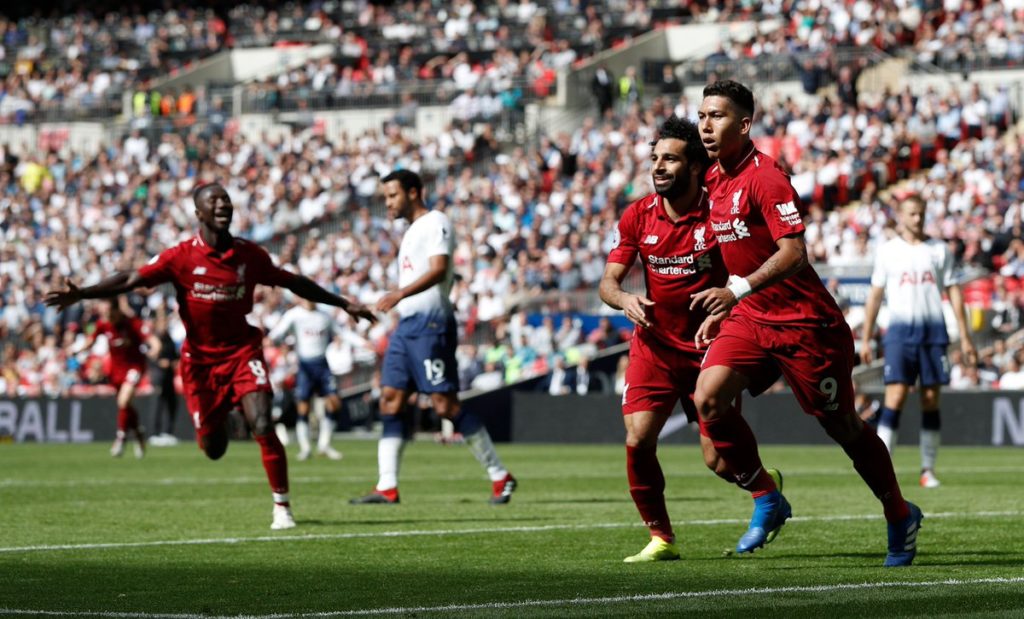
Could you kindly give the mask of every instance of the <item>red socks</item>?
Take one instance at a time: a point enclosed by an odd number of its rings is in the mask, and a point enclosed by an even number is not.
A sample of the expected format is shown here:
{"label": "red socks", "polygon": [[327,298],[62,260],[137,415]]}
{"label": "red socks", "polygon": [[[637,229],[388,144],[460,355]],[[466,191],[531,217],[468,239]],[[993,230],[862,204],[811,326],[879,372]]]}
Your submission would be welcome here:
{"label": "red socks", "polygon": [[775,482],[765,473],[759,456],[757,442],[745,419],[738,412],[711,420],[700,420],[701,433],[711,440],[719,456],[732,474],[737,484],[752,493],[754,499],[776,490]]}
{"label": "red socks", "polygon": [[865,424],[860,435],[851,444],[841,446],[853,462],[854,467],[878,499],[882,502],[886,521],[892,523],[901,522],[909,516],[909,509],[903,497],[895,475],[890,455],[884,444],[873,429]]}
{"label": "red socks", "polygon": [[134,430],[138,428],[138,414],[132,406],[118,409],[117,424],[117,430],[121,432],[125,432],[129,430]]}
{"label": "red socks", "polygon": [[645,525],[649,527],[652,536],[657,536],[670,543],[674,541],[674,535],[665,503],[664,493],[665,479],[657,457],[656,448],[647,449],[627,446],[627,472],[631,495]]}
{"label": "red socks", "polygon": [[[287,462],[284,448],[276,434],[272,431],[265,435],[255,437],[261,448],[263,464],[273,493],[277,495],[288,495],[288,483]],[[282,501],[281,504],[287,504],[287,501]]]}

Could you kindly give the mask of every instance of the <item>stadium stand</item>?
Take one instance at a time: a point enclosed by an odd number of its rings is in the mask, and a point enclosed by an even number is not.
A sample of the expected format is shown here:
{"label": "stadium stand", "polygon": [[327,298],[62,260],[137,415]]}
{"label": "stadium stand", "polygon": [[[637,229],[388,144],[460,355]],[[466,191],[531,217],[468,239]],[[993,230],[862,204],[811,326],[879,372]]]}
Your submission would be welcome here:
{"label": "stadium stand", "polygon": [[[790,167],[796,188],[809,206],[807,238],[815,261],[836,269],[869,265],[875,248],[892,230],[893,201],[904,191],[921,191],[928,200],[933,233],[955,245],[961,265],[984,275],[966,286],[976,328],[990,332],[996,378],[1010,370],[1017,350],[997,351],[1020,327],[1024,254],[1020,208],[1022,140],[1011,129],[1017,103],[1009,90],[967,85],[953,95],[925,86],[856,93],[857,74],[896,56],[958,72],[976,66],[1013,67],[1020,57],[1009,9],[965,3],[955,11],[923,13],[891,4],[822,2],[814,9],[788,2],[691,4],[684,10],[669,2],[617,1],[600,14],[571,0],[475,3],[458,0],[443,3],[403,2],[390,11],[371,3],[294,4],[272,9],[249,3],[221,13],[203,9],[2,20],[0,123],[120,115],[127,95],[134,114],[191,120],[126,132],[94,155],[6,142],[3,146],[0,269],[0,393],[102,393],[103,349],[70,354],[96,319],[89,307],[60,315],[40,304],[41,291],[72,275],[85,284],[116,268],[137,265],[191,232],[189,191],[197,179],[225,178],[236,207],[235,232],[270,247],[276,259],[342,293],[371,303],[386,289],[398,235],[383,218],[375,180],[397,166],[415,169],[430,179],[428,203],[449,213],[456,227],[458,283],[453,294],[465,336],[463,385],[487,374],[500,384],[549,371],[556,353],[575,361],[623,337],[613,325],[585,334],[578,316],[599,313],[594,293],[620,210],[649,191],[648,144],[661,120],[672,112],[693,117],[697,99],[683,91],[714,76],[796,81],[807,99],[766,91],[754,128],[758,146]],[[779,26],[677,67],[662,60],[643,64],[632,91],[615,75],[621,101],[603,117],[580,115],[578,124],[542,125],[522,141],[495,131],[494,112],[537,104],[557,89],[555,76],[658,25],[686,21],[727,23],[754,17],[779,21]],[[242,113],[331,110],[395,103],[396,115],[381,128],[337,135],[299,125],[280,137],[242,133],[216,86],[160,92],[148,85],[218,51],[285,42],[334,44],[333,55],[246,85]],[[409,110],[428,103],[448,106],[447,123],[434,134],[417,140]],[[267,291],[250,319],[269,325],[290,305],[282,295]],[[370,379],[373,350],[354,350],[352,384]],[[132,300],[142,313],[174,301],[165,290]],[[267,353],[276,377],[286,377],[289,352],[286,345]],[[347,323],[381,352],[389,325],[368,330]],[[879,52],[848,56],[833,49],[872,44]],[[957,40],[957,65],[942,45]],[[539,312],[559,315],[550,324],[535,318]],[[171,331],[181,341],[181,327],[176,318]]]}

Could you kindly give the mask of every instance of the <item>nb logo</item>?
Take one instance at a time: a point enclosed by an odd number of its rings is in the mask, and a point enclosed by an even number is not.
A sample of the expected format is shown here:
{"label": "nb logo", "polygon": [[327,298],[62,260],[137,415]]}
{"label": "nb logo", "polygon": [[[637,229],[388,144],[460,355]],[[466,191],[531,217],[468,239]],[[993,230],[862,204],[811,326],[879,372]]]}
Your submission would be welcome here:
{"label": "nb logo", "polygon": [[732,225],[734,231],[738,239],[741,238],[745,238],[751,236],[746,223],[737,218],[733,220]]}
{"label": "nb logo", "polygon": [[196,266],[193,271],[193,275],[204,275],[208,272],[206,268],[201,266]]}
{"label": "nb logo", "polygon": [[644,244],[652,245],[657,243],[659,239],[660,238],[656,235],[649,235],[644,239]]}

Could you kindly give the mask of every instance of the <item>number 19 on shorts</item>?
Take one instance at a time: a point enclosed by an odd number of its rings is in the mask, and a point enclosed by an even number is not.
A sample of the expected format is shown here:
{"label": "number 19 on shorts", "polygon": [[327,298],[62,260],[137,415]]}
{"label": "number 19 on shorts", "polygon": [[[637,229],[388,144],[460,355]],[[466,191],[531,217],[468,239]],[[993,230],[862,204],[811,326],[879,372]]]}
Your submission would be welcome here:
{"label": "number 19 on shorts", "polygon": [[445,381],[445,363],[443,359],[438,358],[436,359],[425,359],[423,362],[425,370],[426,379],[433,385],[438,385]]}

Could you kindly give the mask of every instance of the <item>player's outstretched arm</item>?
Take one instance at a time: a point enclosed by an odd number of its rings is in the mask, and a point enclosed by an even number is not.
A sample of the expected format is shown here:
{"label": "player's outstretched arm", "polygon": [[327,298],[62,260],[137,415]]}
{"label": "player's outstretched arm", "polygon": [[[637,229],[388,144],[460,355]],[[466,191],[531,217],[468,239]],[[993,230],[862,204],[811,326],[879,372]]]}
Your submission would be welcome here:
{"label": "player's outstretched arm", "polygon": [[869,291],[865,304],[865,312],[860,352],[860,358],[863,363],[868,364],[872,362],[874,357],[871,347],[871,341],[874,331],[876,321],[880,308],[884,292],[884,288],[877,286],[872,286]]}
{"label": "player's outstretched arm", "polygon": [[378,300],[376,307],[377,311],[387,312],[394,308],[401,300],[424,291],[443,281],[447,274],[449,257],[446,253],[430,256],[427,272],[406,286],[397,290],[390,291]]}
{"label": "player's outstretched arm", "polygon": [[342,309],[350,315],[356,318],[363,318],[373,323],[377,321],[376,315],[367,307],[361,303],[332,293],[323,288],[305,276],[295,275],[285,287],[301,297],[316,303],[321,303],[338,307]]}
{"label": "player's outstretched arm", "polygon": [[68,307],[84,299],[110,298],[132,290],[138,287],[143,283],[137,271],[120,271],[92,286],[81,288],[69,280],[65,280],[65,288],[48,291],[44,296],[44,303],[49,306],[54,306],[62,311]]}
{"label": "player's outstretched arm", "polygon": [[642,296],[629,293],[622,289],[621,283],[630,269],[629,265],[612,262],[608,262],[599,285],[599,294],[602,301],[614,309],[622,310],[627,318],[635,324],[644,327],[650,327],[651,325],[646,316],[645,307],[654,305],[654,301]]}

